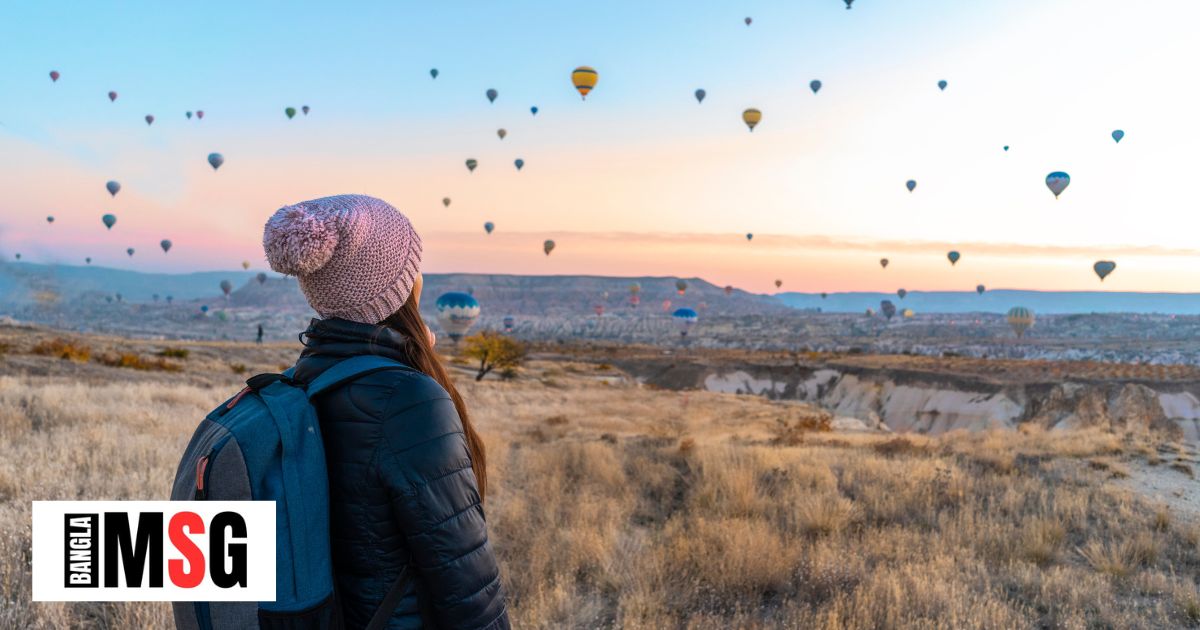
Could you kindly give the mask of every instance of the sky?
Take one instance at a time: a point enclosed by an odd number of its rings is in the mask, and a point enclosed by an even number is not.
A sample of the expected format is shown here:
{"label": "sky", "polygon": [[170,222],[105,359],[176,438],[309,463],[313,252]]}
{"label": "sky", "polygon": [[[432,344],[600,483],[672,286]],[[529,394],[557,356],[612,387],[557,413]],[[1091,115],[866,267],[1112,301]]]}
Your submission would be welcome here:
{"label": "sky", "polygon": [[[262,224],[281,205],[333,194],[360,193],[384,198],[411,218],[425,241],[425,271],[701,277],[753,291],[821,291],[1004,288],[1059,290],[1197,291],[1200,281],[1193,154],[1200,141],[1198,71],[1200,4],[1181,0],[856,1],[848,12],[841,0],[478,2],[109,3],[37,2],[8,7],[0,32],[0,256],[35,261],[165,271],[268,268],[261,249]],[[585,101],[571,86],[570,73],[579,64],[597,68],[600,83]],[[1044,185],[1047,172],[1069,171],[1072,184],[1057,201]],[[1096,259],[1117,260],[1118,270],[1102,284],[1091,270]],[[740,119],[747,107],[760,108],[764,119],[751,134]],[[217,172],[205,160],[212,151],[227,160]],[[106,231],[99,217],[111,211],[119,222]],[[115,198],[103,186],[111,178],[123,186]],[[950,248],[963,253],[956,267],[944,258]],[[541,252],[547,237],[558,243],[551,257]],[[287,120],[286,106],[312,110]],[[175,245],[166,255],[157,246],[163,237]]]}

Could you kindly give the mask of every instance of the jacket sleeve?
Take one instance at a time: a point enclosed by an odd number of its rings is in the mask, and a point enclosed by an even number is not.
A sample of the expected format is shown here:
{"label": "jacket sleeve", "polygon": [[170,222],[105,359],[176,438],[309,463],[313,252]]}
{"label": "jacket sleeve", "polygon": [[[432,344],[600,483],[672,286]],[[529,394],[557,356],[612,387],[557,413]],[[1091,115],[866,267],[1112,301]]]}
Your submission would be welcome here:
{"label": "jacket sleeve", "polygon": [[[406,540],[419,584],[427,591],[432,613],[439,627],[497,630],[510,627],[498,566],[489,543],[485,519],[460,418],[447,393],[430,379],[398,396],[393,397],[382,423],[383,437],[378,458],[379,470],[390,490],[392,512]],[[427,390],[414,397],[412,389]]]}

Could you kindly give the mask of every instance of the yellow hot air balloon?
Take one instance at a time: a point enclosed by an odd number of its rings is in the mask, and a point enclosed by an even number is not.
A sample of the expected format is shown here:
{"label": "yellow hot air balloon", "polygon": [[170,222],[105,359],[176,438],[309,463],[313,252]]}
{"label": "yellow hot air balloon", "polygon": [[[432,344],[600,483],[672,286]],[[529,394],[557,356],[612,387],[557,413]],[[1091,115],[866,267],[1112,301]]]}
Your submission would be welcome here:
{"label": "yellow hot air balloon", "polygon": [[242,265],[243,269],[247,270],[250,266],[250,262],[248,261],[242,261]]}
{"label": "yellow hot air balloon", "polygon": [[596,70],[588,66],[579,66],[572,73],[572,80],[575,87],[584,99],[595,86],[598,80],[598,74]]}
{"label": "yellow hot air balloon", "polygon": [[761,110],[750,108],[744,111],[742,115],[743,120],[750,130],[752,132],[756,125],[761,121],[762,115]]}

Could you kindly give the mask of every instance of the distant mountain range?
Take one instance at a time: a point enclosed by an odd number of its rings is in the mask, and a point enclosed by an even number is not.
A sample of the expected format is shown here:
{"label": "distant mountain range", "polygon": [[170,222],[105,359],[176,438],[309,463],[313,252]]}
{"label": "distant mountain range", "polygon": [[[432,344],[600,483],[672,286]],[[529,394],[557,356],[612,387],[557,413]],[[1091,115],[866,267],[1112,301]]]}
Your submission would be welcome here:
{"label": "distant mountain range", "polygon": [[[972,292],[909,292],[904,300],[893,294],[866,292],[831,293],[824,299],[818,294],[788,292],[772,296],[736,290],[726,296],[722,288],[699,278],[686,278],[686,294],[680,296],[673,277],[532,276],[454,273],[426,275],[426,311],[439,294],[450,290],[470,292],[493,312],[563,314],[594,311],[599,305],[610,311],[630,307],[630,284],[640,284],[640,309],[659,308],[668,300],[672,308],[718,306],[724,315],[765,314],[790,308],[835,312],[860,313],[869,308],[878,310],[881,300],[891,300],[899,309],[910,308],[919,313],[1005,312],[1014,305],[1024,306],[1042,314],[1115,313],[1145,313],[1200,314],[1200,293],[1070,292],[1007,290],[986,291],[982,296]],[[294,279],[270,273],[265,284],[255,281],[256,271],[216,271],[179,274],[149,273],[92,266],[50,265],[0,262],[0,313],[53,296],[55,302],[72,301],[101,302],[120,294],[123,301],[139,303],[172,296],[176,302],[201,302],[224,303],[219,286],[222,280],[229,280],[235,287],[227,305],[305,309],[307,305]]]}

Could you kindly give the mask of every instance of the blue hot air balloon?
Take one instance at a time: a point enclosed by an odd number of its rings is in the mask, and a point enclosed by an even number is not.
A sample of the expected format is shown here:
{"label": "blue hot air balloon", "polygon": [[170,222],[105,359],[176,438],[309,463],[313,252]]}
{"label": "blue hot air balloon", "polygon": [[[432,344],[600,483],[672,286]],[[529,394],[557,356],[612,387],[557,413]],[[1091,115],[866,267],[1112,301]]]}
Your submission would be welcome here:
{"label": "blue hot air balloon", "polygon": [[207,313],[209,309],[208,305],[201,305],[200,309],[202,313]]}
{"label": "blue hot air balloon", "polygon": [[1093,267],[1095,273],[1102,281],[1118,267],[1114,261],[1102,260],[1096,262]]}
{"label": "blue hot air balloon", "polygon": [[906,183],[906,187],[910,193],[913,192],[917,184],[918,183],[914,180],[908,180]]}
{"label": "blue hot air balloon", "polygon": [[484,227],[485,231],[489,234],[493,233],[494,227],[494,223],[489,221],[484,223]]}
{"label": "blue hot air balloon", "polygon": [[751,242],[754,236],[753,233],[747,233],[746,236],[746,240]]}
{"label": "blue hot air balloon", "polygon": [[846,9],[849,10],[852,8],[852,3],[853,5],[854,0],[844,0],[844,1],[846,5]]}
{"label": "blue hot air balloon", "polygon": [[822,81],[813,79],[810,83],[810,88],[814,94],[817,94],[820,90],[822,86]]}
{"label": "blue hot air balloon", "polygon": [[224,161],[223,155],[219,153],[210,153],[207,158],[208,162],[212,167],[214,171],[218,169],[223,165]]}
{"label": "blue hot air balloon", "polygon": [[532,106],[530,107],[531,115],[537,116],[539,110],[537,106]]}
{"label": "blue hot air balloon", "polygon": [[1009,145],[1005,145],[1004,144],[1003,149],[1005,152],[1009,151]]}
{"label": "blue hot air balloon", "polygon": [[880,304],[880,310],[888,321],[896,314],[896,306],[889,300],[882,300]]}
{"label": "blue hot air balloon", "polygon": [[106,183],[106,188],[110,195],[115,196],[120,191],[121,187],[120,183],[114,180],[111,180]]}
{"label": "blue hot air balloon", "polygon": [[498,91],[494,89],[488,89],[486,92],[486,96],[490,103],[495,103],[494,102],[498,96]]}
{"label": "blue hot air balloon", "polygon": [[698,315],[696,311],[687,307],[675,310],[672,315],[673,319],[679,327],[681,336],[686,337],[691,327],[695,325],[698,320]]}
{"label": "blue hot air balloon", "polygon": [[436,79],[438,77],[439,73],[438,69],[437,68],[433,68],[431,69],[430,69],[429,73],[432,79]]}
{"label": "blue hot air balloon", "polygon": [[937,84],[940,90],[944,91],[948,85],[947,81],[943,80],[939,80]]}
{"label": "blue hot air balloon", "polygon": [[470,294],[462,292],[449,292],[440,296],[435,303],[438,320],[442,327],[456,343],[474,324],[480,315],[481,309],[479,302]]}
{"label": "blue hot air balloon", "polygon": [[1070,182],[1070,176],[1065,172],[1056,171],[1048,174],[1045,181],[1046,185],[1057,199],[1068,186]]}
{"label": "blue hot air balloon", "polygon": [[1119,143],[1126,133],[1122,130],[1118,129],[1113,131],[1111,135],[1115,142]]}
{"label": "blue hot air balloon", "polygon": [[518,158],[514,161],[514,165],[519,172],[523,167],[525,163],[523,159]]}
{"label": "blue hot air balloon", "polygon": [[160,240],[160,246],[164,253],[170,252],[169,251],[173,245],[171,240],[167,239]]}
{"label": "blue hot air balloon", "polygon": [[948,260],[949,260],[953,266],[957,263],[961,256],[959,252],[955,250],[951,250],[947,255]]}
{"label": "blue hot air balloon", "polygon": [[506,332],[512,332],[515,325],[515,319],[512,315],[508,315],[503,318],[503,326]]}
{"label": "blue hot air balloon", "polygon": [[126,250],[128,256],[132,257],[135,253],[135,249],[131,247]]}
{"label": "blue hot air balloon", "polygon": [[117,219],[115,215],[111,214],[106,214],[102,216],[102,221],[106,227],[106,228],[110,229],[116,223]]}
{"label": "blue hot air balloon", "polygon": [[702,103],[706,95],[706,91],[703,89],[695,89],[694,95],[698,103]]}

